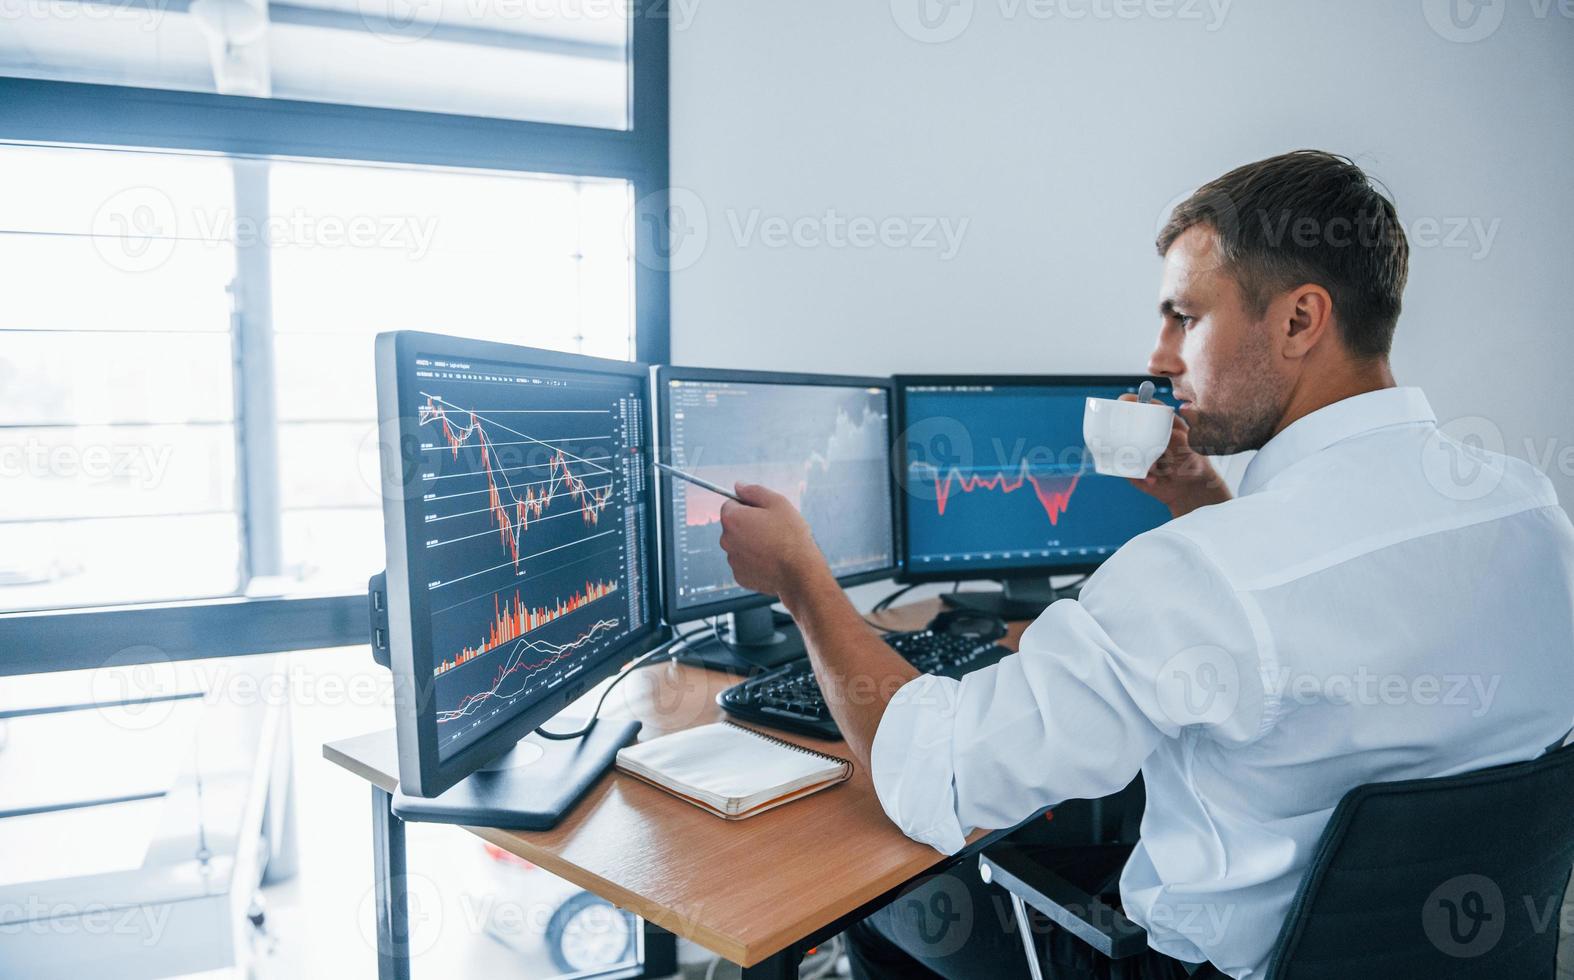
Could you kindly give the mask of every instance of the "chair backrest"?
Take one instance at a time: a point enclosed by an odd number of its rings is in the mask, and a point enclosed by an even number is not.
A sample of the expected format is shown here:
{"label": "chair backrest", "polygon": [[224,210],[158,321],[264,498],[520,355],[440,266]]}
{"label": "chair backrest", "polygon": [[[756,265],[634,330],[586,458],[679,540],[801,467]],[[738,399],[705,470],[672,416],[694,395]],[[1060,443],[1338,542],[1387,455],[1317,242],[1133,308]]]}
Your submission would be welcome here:
{"label": "chair backrest", "polygon": [[1378,977],[1384,980],[1440,980],[1483,977],[1549,980],[1554,976],[1561,907],[1574,859],[1574,747],[1565,747],[1531,760],[1456,776],[1364,785],[1349,792],[1336,807],[1280,933],[1266,980],[1344,980],[1351,977]]}

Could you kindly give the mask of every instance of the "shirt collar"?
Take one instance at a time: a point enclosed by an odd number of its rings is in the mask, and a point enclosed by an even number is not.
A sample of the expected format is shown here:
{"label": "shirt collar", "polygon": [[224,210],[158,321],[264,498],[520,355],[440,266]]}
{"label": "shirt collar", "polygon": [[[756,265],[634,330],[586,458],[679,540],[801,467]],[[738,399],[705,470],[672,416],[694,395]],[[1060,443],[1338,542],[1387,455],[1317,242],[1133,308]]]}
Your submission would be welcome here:
{"label": "shirt collar", "polygon": [[1301,417],[1269,440],[1248,464],[1239,489],[1240,496],[1256,492],[1291,465],[1345,439],[1390,426],[1434,422],[1436,418],[1423,392],[1417,387],[1395,387],[1367,392],[1340,400]]}

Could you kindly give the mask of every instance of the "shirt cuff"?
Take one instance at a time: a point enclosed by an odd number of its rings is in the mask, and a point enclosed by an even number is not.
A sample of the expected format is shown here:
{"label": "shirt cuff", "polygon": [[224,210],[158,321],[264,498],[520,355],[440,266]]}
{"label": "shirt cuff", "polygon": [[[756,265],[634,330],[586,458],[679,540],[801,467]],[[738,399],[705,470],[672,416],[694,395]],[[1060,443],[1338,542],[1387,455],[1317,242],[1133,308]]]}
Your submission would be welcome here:
{"label": "shirt cuff", "polygon": [[963,848],[967,833],[958,820],[953,764],[954,728],[960,684],[957,680],[924,674],[912,680],[897,691],[881,716],[871,750],[871,774],[876,794],[887,816],[909,837],[950,856]]}

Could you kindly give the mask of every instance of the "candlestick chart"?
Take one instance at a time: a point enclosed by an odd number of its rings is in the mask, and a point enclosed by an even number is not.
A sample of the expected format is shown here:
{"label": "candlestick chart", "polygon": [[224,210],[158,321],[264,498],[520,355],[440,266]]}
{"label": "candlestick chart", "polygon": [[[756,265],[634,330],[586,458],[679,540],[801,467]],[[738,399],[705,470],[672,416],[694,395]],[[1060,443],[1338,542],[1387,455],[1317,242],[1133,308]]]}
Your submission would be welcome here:
{"label": "candlestick chart", "polygon": [[439,751],[450,755],[506,717],[540,700],[651,619],[643,538],[652,516],[644,513],[643,395],[640,379],[532,371],[515,366],[440,363],[418,373],[413,411],[419,435],[420,544],[430,616],[431,668]]}

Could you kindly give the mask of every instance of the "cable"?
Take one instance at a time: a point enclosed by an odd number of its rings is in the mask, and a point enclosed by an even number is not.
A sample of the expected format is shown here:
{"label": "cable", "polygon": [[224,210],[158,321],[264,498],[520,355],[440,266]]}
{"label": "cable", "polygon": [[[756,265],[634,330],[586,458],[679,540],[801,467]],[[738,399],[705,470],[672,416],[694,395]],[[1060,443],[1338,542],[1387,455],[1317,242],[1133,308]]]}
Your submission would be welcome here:
{"label": "cable", "polygon": [[889,608],[895,600],[899,598],[918,587],[918,583],[913,583],[896,590],[883,598],[872,609],[873,612],[882,612]]}
{"label": "cable", "polygon": [[869,612],[876,614],[882,612],[890,606],[893,601],[917,587],[919,583],[913,583],[896,590],[877,602]]}
{"label": "cable", "polygon": [[704,628],[675,636],[632,662],[616,675],[603,691],[585,726],[576,731],[563,733],[549,731],[542,727],[536,728],[534,733],[546,739],[556,741],[565,741],[580,738],[589,734],[598,721],[601,708],[610,692],[624,679],[638,669],[666,661],[674,647],[706,631]]}
{"label": "cable", "polygon": [[867,614],[860,613],[860,618],[868,625],[874,629],[883,636],[893,632],[892,628],[886,625],[876,621],[870,617],[878,616],[884,611],[881,605],[878,603],[871,608]]}
{"label": "cable", "polygon": [[[673,638],[675,643],[682,644],[686,647],[689,640],[714,631],[714,627],[710,625],[703,625],[700,627],[681,634]],[[675,656],[679,655],[682,651],[679,651]]]}
{"label": "cable", "polygon": [[580,738],[590,733],[599,719],[599,713],[607,696],[618,683],[638,669],[654,662],[658,655],[666,654],[677,641],[674,639],[641,656],[622,670],[604,690],[584,727],[576,731],[563,733],[549,731],[542,727],[536,728],[534,733],[546,739],[556,741],[565,741]]}

